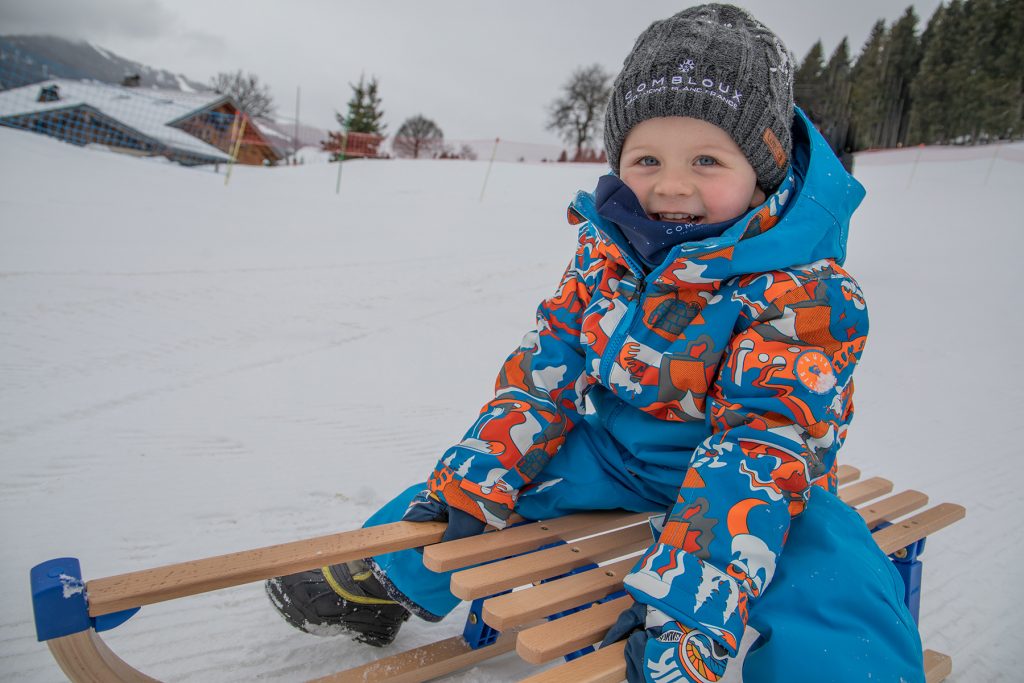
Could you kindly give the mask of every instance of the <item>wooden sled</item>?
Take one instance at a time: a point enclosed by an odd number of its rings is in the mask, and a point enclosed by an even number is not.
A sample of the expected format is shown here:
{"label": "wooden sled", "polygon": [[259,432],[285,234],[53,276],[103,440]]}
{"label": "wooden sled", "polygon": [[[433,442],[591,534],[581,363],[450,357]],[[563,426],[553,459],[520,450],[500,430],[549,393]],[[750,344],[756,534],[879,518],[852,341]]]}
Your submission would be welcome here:
{"label": "wooden sled", "polygon": [[[651,540],[646,514],[594,512],[529,523],[441,545],[444,523],[396,523],[82,582],[78,560],[71,558],[54,559],[32,568],[32,586],[38,638],[47,644],[64,673],[75,683],[148,682],[156,680],[131,667],[107,647],[98,633],[123,623],[145,605],[406,548],[424,546],[425,565],[437,571],[458,570],[451,578],[452,593],[472,602],[464,634],[321,678],[316,683],[342,683],[385,680],[406,683],[431,680],[514,650],[527,662],[541,665],[563,656],[568,661],[526,678],[531,683],[617,683],[626,677],[622,643],[591,652],[631,599],[622,592],[622,580]],[[907,587],[907,603],[916,620],[918,613],[922,566],[918,556],[928,535],[965,517],[964,507],[945,502],[926,509],[927,495],[913,490],[892,494],[893,483],[877,477],[859,481],[859,470],[844,465],[839,469],[840,497],[862,515],[880,548],[892,559]],[[951,657],[928,649],[924,653],[927,683],[943,681],[952,671]]]}

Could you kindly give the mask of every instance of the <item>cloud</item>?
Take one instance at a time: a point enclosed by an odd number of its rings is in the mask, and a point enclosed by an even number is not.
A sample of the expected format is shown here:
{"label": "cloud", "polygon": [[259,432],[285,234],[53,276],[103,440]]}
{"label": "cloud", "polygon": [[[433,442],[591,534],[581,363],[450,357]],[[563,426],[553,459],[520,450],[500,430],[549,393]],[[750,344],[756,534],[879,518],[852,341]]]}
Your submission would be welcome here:
{"label": "cloud", "polygon": [[175,37],[182,49],[197,58],[214,58],[222,56],[226,49],[226,42],[222,37],[202,31],[191,30],[179,32]]}
{"label": "cloud", "polygon": [[208,31],[190,26],[183,18],[178,7],[169,8],[160,0],[36,0],[32,2],[0,3],[0,25],[4,34],[34,34],[55,35],[74,40],[83,40],[111,49],[122,56],[165,69],[167,61],[178,61],[170,58],[186,55],[189,60],[217,59],[223,55],[226,47],[224,38]]}
{"label": "cloud", "polygon": [[37,0],[30,2],[4,3],[0,8],[0,25],[4,26],[4,33],[54,34],[70,38],[88,38],[94,40],[118,38],[150,39],[164,36],[176,28],[179,19],[156,0]]}

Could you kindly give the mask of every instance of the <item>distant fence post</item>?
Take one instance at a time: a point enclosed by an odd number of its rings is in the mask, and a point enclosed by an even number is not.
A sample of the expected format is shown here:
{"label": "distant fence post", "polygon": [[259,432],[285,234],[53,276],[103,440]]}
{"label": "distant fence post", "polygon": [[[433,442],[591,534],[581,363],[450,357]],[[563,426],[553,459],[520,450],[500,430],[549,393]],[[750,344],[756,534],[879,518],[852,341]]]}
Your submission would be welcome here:
{"label": "distant fence post", "polygon": [[293,155],[292,164],[297,166],[298,162],[299,136],[301,87],[297,85],[296,102],[296,109],[294,130]]}
{"label": "distant fence post", "polygon": [[336,195],[340,194],[340,187],[342,175],[342,166],[346,156],[348,140],[348,130],[343,130],[341,134],[342,136],[342,142],[338,162],[338,170],[336,182]]}
{"label": "distant fence post", "polygon": [[925,146],[923,143],[918,145],[917,152],[914,159],[910,173],[908,179],[907,185],[907,189],[910,189],[914,178],[921,155]]}
{"label": "distant fence post", "polygon": [[481,191],[479,200],[482,202],[484,197],[485,192],[492,166],[496,156],[496,151],[501,138],[495,138],[491,156],[489,161]]}
{"label": "distant fence post", "polygon": [[991,143],[994,149],[984,179],[983,185],[987,186],[994,166],[997,158],[1001,150],[1001,145],[997,143],[993,144]]}
{"label": "distant fence post", "polygon": [[237,136],[232,147],[232,151],[229,158],[227,168],[225,179],[225,186],[228,185],[233,167],[236,162],[245,130],[247,121],[247,116],[243,112],[241,115],[241,124],[238,130]]}

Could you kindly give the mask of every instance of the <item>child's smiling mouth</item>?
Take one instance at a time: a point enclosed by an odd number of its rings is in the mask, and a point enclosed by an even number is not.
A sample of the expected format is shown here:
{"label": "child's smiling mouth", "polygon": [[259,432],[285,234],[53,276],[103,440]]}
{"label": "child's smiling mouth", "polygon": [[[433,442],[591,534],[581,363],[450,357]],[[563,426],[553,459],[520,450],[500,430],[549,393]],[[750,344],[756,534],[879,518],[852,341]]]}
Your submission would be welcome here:
{"label": "child's smiling mouth", "polygon": [[656,220],[664,222],[680,222],[690,224],[695,224],[701,222],[702,218],[701,216],[684,213],[673,213],[664,212],[652,214],[652,217]]}

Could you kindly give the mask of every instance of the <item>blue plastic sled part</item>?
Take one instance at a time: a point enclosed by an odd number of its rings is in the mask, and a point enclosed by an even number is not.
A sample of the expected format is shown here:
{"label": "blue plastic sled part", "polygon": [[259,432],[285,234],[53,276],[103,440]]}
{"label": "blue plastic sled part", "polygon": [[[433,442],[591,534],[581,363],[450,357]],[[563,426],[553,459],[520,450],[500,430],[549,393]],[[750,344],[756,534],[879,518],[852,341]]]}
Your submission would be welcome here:
{"label": "blue plastic sled part", "polygon": [[138,607],[97,617],[89,617],[85,582],[82,578],[80,564],[78,558],[66,557],[53,559],[34,566],[30,572],[33,607],[38,641],[45,641],[66,636],[92,628],[99,632],[112,629],[122,624],[139,611]]}
{"label": "blue plastic sled part", "polygon": [[[927,536],[889,555],[889,557],[898,573],[903,580],[905,588],[904,601],[915,622],[919,624],[919,620],[923,565],[919,558],[925,547]],[[887,522],[882,522],[872,530],[885,528],[892,525]]]}

